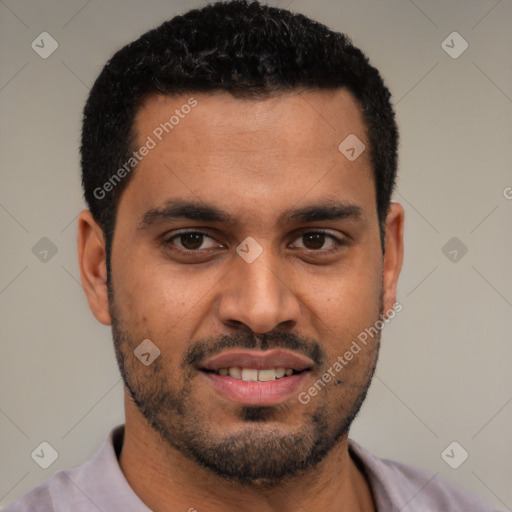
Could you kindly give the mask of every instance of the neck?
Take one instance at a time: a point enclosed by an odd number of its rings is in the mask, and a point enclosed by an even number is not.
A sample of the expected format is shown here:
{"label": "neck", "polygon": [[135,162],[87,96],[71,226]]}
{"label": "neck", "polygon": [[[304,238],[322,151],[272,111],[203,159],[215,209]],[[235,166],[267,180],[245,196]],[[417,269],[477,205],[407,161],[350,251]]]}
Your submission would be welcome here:
{"label": "neck", "polygon": [[126,422],[124,440],[119,462],[126,479],[139,498],[154,512],[196,511],[221,512],[237,512],[242,509],[247,512],[290,512],[298,509],[311,510],[330,510],[338,512],[374,511],[375,507],[369,486],[364,476],[351,458],[348,451],[348,435],[343,438],[321,463],[311,470],[272,488],[258,484],[246,485],[227,480],[202,467],[163,441],[140,413],[129,397],[125,395]]}

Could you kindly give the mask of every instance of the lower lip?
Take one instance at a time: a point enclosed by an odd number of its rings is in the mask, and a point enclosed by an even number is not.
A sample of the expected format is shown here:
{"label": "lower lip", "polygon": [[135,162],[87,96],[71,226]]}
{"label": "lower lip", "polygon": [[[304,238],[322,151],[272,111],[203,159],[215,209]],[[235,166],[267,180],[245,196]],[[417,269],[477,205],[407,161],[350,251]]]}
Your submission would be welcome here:
{"label": "lower lip", "polygon": [[241,405],[252,406],[269,406],[278,404],[297,394],[298,390],[309,372],[303,372],[271,381],[263,382],[250,382],[237,379],[227,376],[222,376],[214,373],[200,372],[216,390],[224,397]]}

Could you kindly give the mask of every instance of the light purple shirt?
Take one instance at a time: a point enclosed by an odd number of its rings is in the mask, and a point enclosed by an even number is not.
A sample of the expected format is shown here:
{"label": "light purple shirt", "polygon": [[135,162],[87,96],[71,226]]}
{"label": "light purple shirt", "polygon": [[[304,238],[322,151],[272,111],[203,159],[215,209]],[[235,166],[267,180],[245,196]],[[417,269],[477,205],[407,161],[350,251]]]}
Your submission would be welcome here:
{"label": "light purple shirt", "polygon": [[[6,512],[151,512],[130,487],[118,463],[118,456],[122,446],[124,434],[124,425],[119,425],[108,434],[102,446],[93,459],[78,467],[68,470],[58,472],[47,481],[34,488],[19,500],[7,507]],[[353,440],[349,440],[349,450],[352,457],[365,472],[372,491],[378,512],[499,512],[475,497],[436,476],[400,463],[377,458]],[[202,507],[197,507],[200,512],[208,512]],[[195,508],[192,502],[189,507]]]}

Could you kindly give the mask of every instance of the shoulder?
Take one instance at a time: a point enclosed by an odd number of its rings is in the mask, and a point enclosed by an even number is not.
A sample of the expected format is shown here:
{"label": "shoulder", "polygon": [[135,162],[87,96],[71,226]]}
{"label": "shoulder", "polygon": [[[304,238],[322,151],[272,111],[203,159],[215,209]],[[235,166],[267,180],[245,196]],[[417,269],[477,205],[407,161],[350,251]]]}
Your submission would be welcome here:
{"label": "shoulder", "polygon": [[4,512],[56,512],[59,510],[53,500],[52,496],[55,496],[56,490],[64,488],[66,479],[64,471],[60,471],[49,479],[31,490],[26,494],[6,508]]}
{"label": "shoulder", "polygon": [[13,503],[5,509],[5,512],[54,512],[54,508],[52,502],[51,497],[48,491],[48,485],[46,481],[30,491],[17,501]]}
{"label": "shoulder", "polygon": [[[46,481],[38,485],[6,508],[4,512],[83,512],[91,510],[98,510],[96,504],[97,498],[95,489],[89,485],[90,478],[91,460],[86,463],[73,469],[59,471]],[[108,478],[107,474],[103,473],[103,477]],[[99,478],[96,473],[95,478]]]}
{"label": "shoulder", "polygon": [[115,428],[108,434],[99,450],[93,458],[80,466],[67,470],[58,471],[48,480],[34,488],[15,502],[6,508],[5,512],[87,512],[91,510],[148,510],[135,494],[124,477],[117,460],[117,454],[122,444],[124,432],[124,425]]}
{"label": "shoulder", "polygon": [[349,450],[352,456],[362,467],[366,474],[376,501],[379,512],[394,512],[399,510],[405,512],[497,512],[496,509],[486,504],[477,497],[438,476],[402,463],[386,459],[380,459],[372,454],[353,440],[349,440]]}

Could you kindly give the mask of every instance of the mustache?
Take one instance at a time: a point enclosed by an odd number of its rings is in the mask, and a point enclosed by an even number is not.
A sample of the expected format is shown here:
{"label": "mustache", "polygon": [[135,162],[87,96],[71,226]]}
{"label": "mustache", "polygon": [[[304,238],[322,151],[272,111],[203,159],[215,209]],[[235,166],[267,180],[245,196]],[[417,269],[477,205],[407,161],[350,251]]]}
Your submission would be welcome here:
{"label": "mustache", "polygon": [[233,335],[224,335],[217,339],[209,339],[199,340],[187,348],[181,364],[181,368],[192,367],[200,367],[204,361],[228,349],[238,348],[241,349],[249,349],[266,350],[278,348],[285,349],[301,353],[312,359],[318,367],[322,367],[327,360],[327,356],[319,343],[310,338],[287,332],[278,332],[263,334],[262,335],[245,332],[240,332]]}

